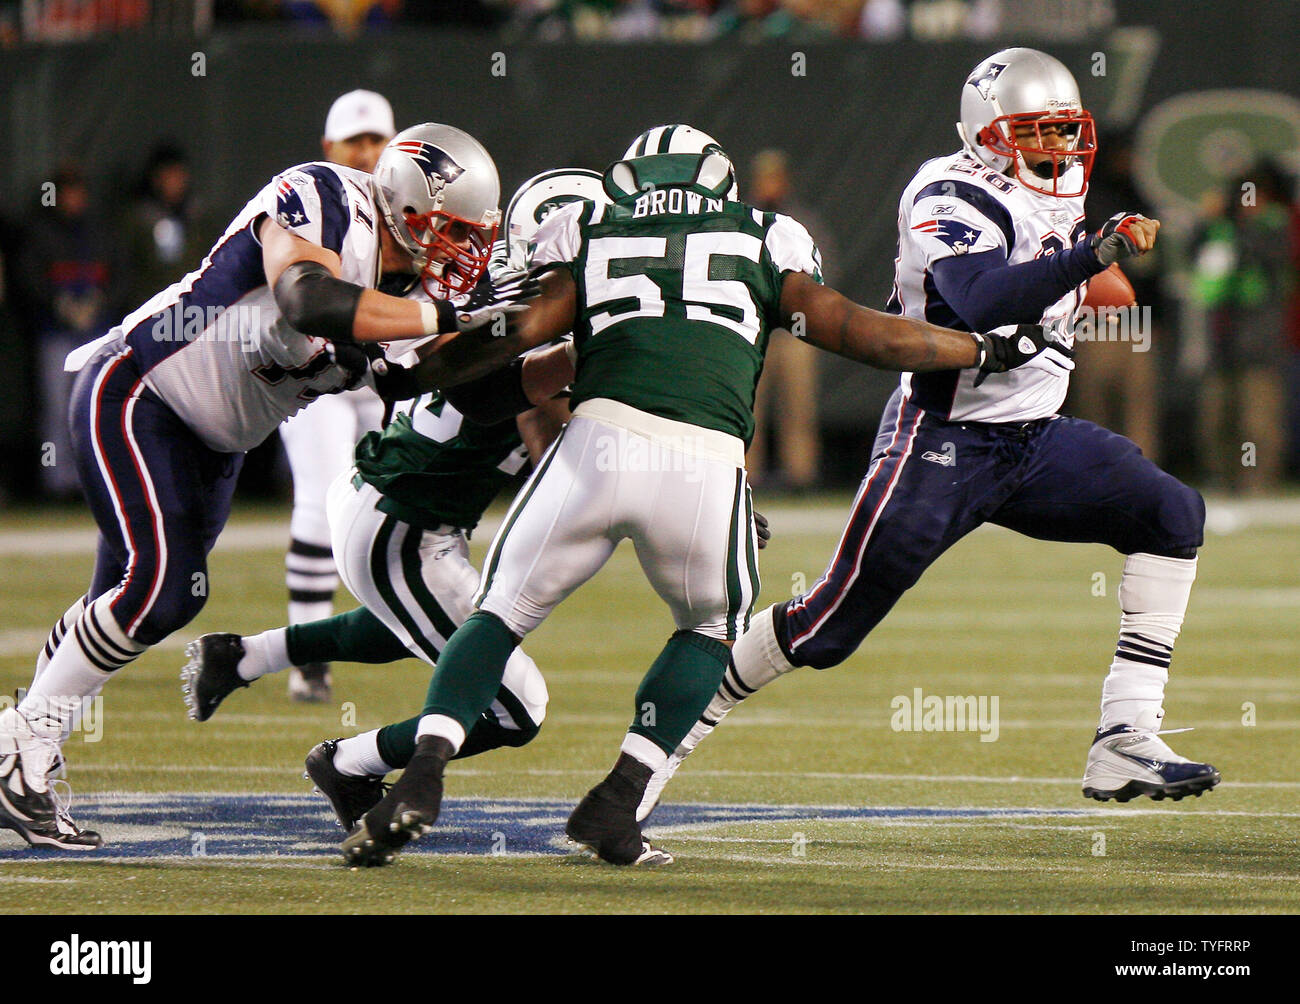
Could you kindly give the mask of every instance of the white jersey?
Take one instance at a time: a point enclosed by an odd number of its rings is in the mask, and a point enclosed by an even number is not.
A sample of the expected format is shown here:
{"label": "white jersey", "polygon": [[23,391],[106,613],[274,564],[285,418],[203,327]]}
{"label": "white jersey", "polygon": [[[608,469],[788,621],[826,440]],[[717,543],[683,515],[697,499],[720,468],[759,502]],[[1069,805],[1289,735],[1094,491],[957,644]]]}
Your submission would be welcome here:
{"label": "white jersey", "polygon": [[[244,452],[259,444],[283,421],[321,395],[341,389],[350,380],[346,371],[329,360],[326,340],[296,331],[283,320],[264,274],[261,246],[254,231],[261,216],[269,215],[288,231],[340,255],[342,280],[374,289],[380,272],[379,214],[372,199],[369,174],[337,165],[310,162],[279,174],[242,209],[198,269],[158,294],[128,316],[103,340],[131,346],[147,387],[166,403],[209,448],[222,452]],[[69,356],[67,368],[78,369],[95,353],[80,351]]]}
{"label": "white jersey", "polygon": [[[941,297],[930,271],[934,261],[950,256],[1001,249],[1013,265],[1064,251],[1085,237],[1083,197],[1059,198],[1035,193],[962,152],[925,162],[902,194],[898,213],[899,247],[894,286],[887,310],[967,332],[973,328]],[[1055,415],[1067,395],[1069,362],[1054,352],[1050,361],[1037,357],[1021,368],[990,376],[975,389],[976,369],[902,375],[902,390],[918,407],[947,420],[1001,423],[1022,422]],[[1060,324],[1059,330],[1069,333],[1084,296],[1083,287],[1070,292],[1045,310],[1040,324]],[[1069,186],[1078,167],[1065,176]],[[1014,325],[993,330],[1009,334]]]}

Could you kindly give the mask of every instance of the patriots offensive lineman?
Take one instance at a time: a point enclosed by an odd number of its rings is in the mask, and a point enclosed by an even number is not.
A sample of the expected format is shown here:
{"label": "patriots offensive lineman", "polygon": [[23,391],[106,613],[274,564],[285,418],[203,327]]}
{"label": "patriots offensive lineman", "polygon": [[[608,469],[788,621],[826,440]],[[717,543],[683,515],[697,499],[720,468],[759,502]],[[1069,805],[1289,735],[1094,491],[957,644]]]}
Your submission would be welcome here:
{"label": "patriots offensive lineman", "polygon": [[573,331],[577,348],[572,418],[513,504],[489,551],[473,615],[447,640],[414,731],[415,747],[406,771],[342,845],[349,865],[384,866],[412,837],[429,830],[440,812],[443,772],[499,689],[511,652],[566,597],[598,571],[623,539],[631,539],[648,580],[671,609],[676,628],[635,695],[636,715],[611,774],[584,797],[565,826],[569,837],[615,865],[664,864],[673,858],[646,842],[634,817],[646,785],[704,710],[728,662],[730,643],[744,629],[757,588],[756,534],[744,469],[744,449],[753,432],[754,394],[770,332],[778,323],[804,335],[810,343],[875,366],[926,371],[973,366],[986,373],[1021,365],[1049,347],[1046,329],[1027,325],[1010,338],[964,334],[859,307],[821,284],[819,256],[805,229],[790,217],[758,211],[738,201],[732,162],[713,139],[686,124],[649,129],[604,176],[609,204],[585,200],[555,211],[539,229],[533,261],[544,273],[543,290],[511,333],[487,343],[458,337],[443,341],[415,368],[416,377],[438,387],[465,381],[510,355]]}
{"label": "patriots offensive lineman", "polygon": [[370,379],[369,359],[354,342],[389,341],[475,328],[524,306],[507,298],[529,294],[523,281],[501,283],[502,303],[491,290],[456,306],[447,300],[420,303],[379,293],[374,287],[387,272],[468,292],[484,270],[499,218],[499,185],[493,160],[475,139],[452,127],[426,124],[397,135],[381,157],[374,175],[322,163],[298,165],[277,176],[242,209],[198,269],[145,303],[102,338],[70,354],[67,367],[78,372],[70,418],[79,476],[101,534],[91,588],[58,621],[37,664],[36,677],[20,705],[0,713],[0,823],[19,832],[31,844],[72,850],[101,846],[99,835],[78,828],[50,795],[49,779],[83,700],[97,695],[112,674],[195,617],[208,594],[206,557],[226,520],[242,455],[310,401]]}
{"label": "patriots offensive lineman", "polygon": [[[226,633],[206,634],[186,648],[190,661],[181,674],[191,718],[205,722],[229,693],[261,677],[304,662],[343,661],[376,664],[415,656],[434,666],[447,638],[470,614],[479,576],[468,560],[467,538],[494,497],[530,459],[535,464],[568,418],[567,395],[555,397],[574,376],[567,345],[541,347],[520,360],[523,395],[498,392],[504,373],[403,402],[383,433],[368,433],[355,448],[355,465],[330,491],[334,552],[349,590],[366,605],[347,613],[243,637]],[[307,755],[307,774],[330,801],[345,832],[384,795],[383,776],[408,764],[419,718],[318,745]],[[537,735],[549,696],[539,668],[520,647],[509,657],[498,696],[474,725],[457,756],[463,758],[502,746],[521,747]],[[505,218],[506,234],[488,267],[495,274],[527,268],[529,244],[543,219],[563,205],[586,198],[603,202],[600,174],[578,169],[556,169],[527,180],[511,199]],[[530,429],[545,430],[526,446],[522,433]]]}
{"label": "patriots offensive lineman", "polygon": [[[644,820],[679,763],[736,703],[795,667],[829,668],[844,661],[931,563],[972,529],[987,521],[1040,539],[1105,543],[1127,556],[1119,589],[1121,616],[1118,644],[1103,686],[1100,721],[1086,760],[1082,794],[1097,800],[1197,796],[1221,780],[1216,768],[1180,757],[1158,736],[1169,666],[1194,579],[1205,514],[1202,497],[1145,459],[1133,442],[1088,422],[1058,415],[1073,363],[1046,352],[1019,370],[975,381],[969,373],[905,374],[882,418],[869,468],[838,546],[824,574],[806,593],[762,611],[734,648],[734,663],[705,713],[650,786],[637,815]],[[1069,330],[1084,296],[1083,282],[1116,261],[1152,248],[1159,222],[1121,212],[1092,235],[1084,225],[1083,201],[1096,143],[1092,118],[1082,107],[1076,82],[1061,62],[1035,49],[1015,48],[999,51],[975,68],[962,89],[959,153],[926,161],[903,193],[899,209],[899,254],[889,311],[974,330],[1034,320]]]}
{"label": "patriots offensive lineman", "polygon": [[[290,625],[328,618],[339,579],[332,557],[325,506],[327,490],[334,479],[350,466],[353,449],[364,434],[382,427],[385,406],[373,389],[363,386],[318,400],[312,408],[301,411],[281,424],[280,435],[292,476],[293,496],[289,546],[284,560]],[[337,98],[328,110],[321,144],[324,160],[368,173],[373,171],[379,155],[396,132],[391,104],[379,93],[355,89]],[[293,700],[321,702],[331,699],[329,663],[314,661],[290,668],[287,677],[288,696]]]}

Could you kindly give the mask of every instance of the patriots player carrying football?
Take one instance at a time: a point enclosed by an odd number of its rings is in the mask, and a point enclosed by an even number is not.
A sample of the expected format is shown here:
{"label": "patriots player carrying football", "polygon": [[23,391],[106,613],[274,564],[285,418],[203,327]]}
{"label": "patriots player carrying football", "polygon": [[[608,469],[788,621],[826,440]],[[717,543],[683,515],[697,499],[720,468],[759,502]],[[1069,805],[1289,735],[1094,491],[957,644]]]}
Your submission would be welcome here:
{"label": "patriots player carrying football", "polygon": [[503,339],[443,339],[414,370],[414,379],[445,388],[489,371],[514,354],[573,330],[577,354],[572,419],[517,497],[490,549],[473,612],[444,647],[412,736],[414,748],[405,773],[344,842],[344,860],[352,865],[383,866],[413,837],[427,831],[439,816],[445,768],[500,689],[503,673],[519,642],[574,590],[598,571],[623,539],[631,539],[648,580],[670,608],[676,628],[635,694],[636,715],[611,774],[588,793],[567,822],[568,836],[611,863],[653,865],[673,860],[644,839],[634,815],[646,785],[704,710],[727,666],[730,644],[745,627],[757,588],[756,531],[744,469],[744,446],[752,435],[754,393],[770,331],[781,324],[818,346],[884,369],[1003,371],[1024,364],[1051,347],[1047,330],[1027,324],[1010,337],[963,333],[862,308],[821,284],[819,254],[803,226],[787,216],[761,212],[738,201],[732,162],[713,139],[688,125],[668,125],[643,133],[603,177],[610,204],[585,199],[551,214],[538,231],[533,261],[542,274],[543,292]]}
{"label": "patriots player carrying football", "polygon": [[[1194,579],[1206,508],[1199,494],[1146,460],[1131,441],[1088,422],[1058,415],[1073,363],[1061,354],[1044,353],[1021,369],[980,380],[968,372],[905,373],[881,420],[872,459],[838,546],[823,576],[805,593],[762,611],[733,648],[733,661],[707,710],[650,785],[637,815],[644,820],[680,762],[740,701],[797,666],[834,667],[849,657],[900,597],[941,554],[981,523],[995,523],[1038,539],[1106,543],[1126,556],[1118,592],[1121,612],[1118,644],[1102,689],[1100,721],[1086,758],[1082,793],[1097,800],[1197,796],[1221,780],[1215,767],[1181,758],[1159,737],[1165,684]],[[959,126],[963,150],[924,163],[901,197],[895,284],[887,310],[973,331],[1034,320],[1069,331],[1084,297],[1084,281],[1121,259],[1148,251],[1160,223],[1121,212],[1092,234],[1085,228],[1083,199],[1097,145],[1091,116],[1082,108],[1076,81],[1059,61],[1035,49],[1013,48],[998,52],[975,68],[963,88]]]}
{"label": "patriots player carrying football", "polygon": [[323,163],[302,164],[278,175],[241,210],[200,267],[138,308],[102,338],[69,355],[67,369],[78,372],[70,418],[79,477],[101,535],[90,589],[57,622],[37,662],[35,678],[22,702],[0,714],[0,824],[16,830],[31,844],[64,849],[98,848],[101,837],[78,827],[51,794],[50,777],[62,764],[61,748],[85,699],[93,698],[116,671],[193,619],[209,594],[206,558],[227,518],[242,455],[315,398],[373,380],[368,354],[359,344],[470,330],[522,309],[531,287],[520,276],[454,304],[445,298],[420,302],[383,294],[375,288],[386,273],[468,294],[484,272],[499,218],[496,166],[477,140],[450,126],[425,124],[397,135],[379,159],[374,175]]}
{"label": "patriots player carrying football", "polygon": [[[181,674],[190,717],[205,722],[228,694],[265,675],[312,662],[386,663],[414,656],[434,665],[450,634],[469,617],[479,576],[467,558],[467,538],[492,500],[531,459],[535,464],[569,417],[565,387],[574,376],[567,345],[541,347],[523,358],[519,394],[501,394],[494,375],[444,392],[431,391],[399,405],[394,419],[381,433],[368,433],[356,447],[352,470],[331,488],[330,507],[333,547],[348,587],[366,605],[339,616],[277,628],[247,638],[222,632],[205,635],[186,647],[190,660]],[[348,831],[383,796],[385,774],[407,766],[419,717],[345,739],[327,740],[308,753],[306,770]],[[463,758],[502,746],[521,747],[538,734],[549,695],[539,668],[520,647],[509,658],[497,697],[474,725],[457,756]],[[512,198],[505,217],[506,239],[499,241],[488,270],[497,274],[527,267],[529,243],[546,216],[572,201],[604,199],[598,172],[558,168],[526,181]]]}

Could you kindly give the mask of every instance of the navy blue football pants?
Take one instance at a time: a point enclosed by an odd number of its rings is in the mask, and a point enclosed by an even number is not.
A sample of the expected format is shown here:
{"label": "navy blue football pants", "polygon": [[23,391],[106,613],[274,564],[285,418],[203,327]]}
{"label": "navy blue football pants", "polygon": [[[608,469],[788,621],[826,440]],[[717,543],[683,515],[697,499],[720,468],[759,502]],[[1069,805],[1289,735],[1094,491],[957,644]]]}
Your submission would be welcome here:
{"label": "navy blue football pants", "polygon": [[858,490],[846,528],[824,574],[806,593],[776,607],[776,638],[793,665],[829,668],[846,660],[901,596],[941,554],[980,524],[991,522],[1041,540],[1105,543],[1126,555],[1139,552],[1190,559],[1202,542],[1206,507],[1199,493],[1158,468],[1131,441],[1090,422],[1068,417],[1042,419],[1018,425],[950,422],[933,417],[906,400],[899,389],[887,404],[874,446],[872,462]]}
{"label": "navy blue football pants", "polygon": [[208,595],[206,558],[226,521],[243,455],[212,451],[144,384],[132,350],[123,349],[85,365],[74,384],[69,419],[80,482],[99,529],[98,551],[88,601],[116,589],[110,610],[127,636],[144,645],[154,645],[196,617]]}

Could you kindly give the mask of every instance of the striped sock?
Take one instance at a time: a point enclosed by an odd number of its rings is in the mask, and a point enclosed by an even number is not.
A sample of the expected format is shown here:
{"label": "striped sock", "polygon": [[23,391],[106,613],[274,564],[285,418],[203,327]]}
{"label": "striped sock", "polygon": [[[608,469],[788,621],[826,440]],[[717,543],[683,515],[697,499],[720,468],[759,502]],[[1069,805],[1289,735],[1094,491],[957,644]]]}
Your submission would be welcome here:
{"label": "striped sock", "polygon": [[70,730],[84,698],[96,696],[113,672],[137,658],[148,647],[129,638],[117,623],[109,608],[113,593],[108,593],[89,604],[75,620],[48,664],[20,703],[19,710],[27,717],[43,715],[58,720],[66,733]]}
{"label": "striped sock", "polygon": [[1118,725],[1159,719],[1175,641],[1180,631],[1196,572],[1197,559],[1180,559],[1140,553],[1128,556],[1119,587],[1121,618],[1118,642],[1109,673],[1103,685],[1100,727],[1103,731]]}
{"label": "striped sock", "polygon": [[289,624],[305,623],[330,617],[333,607],[333,597],[340,581],[329,545],[313,544],[293,537],[286,555],[286,584],[289,594]]}
{"label": "striped sock", "polygon": [[47,665],[74,622],[85,609],[88,598],[84,595],[71,605],[56,623],[52,629],[45,645],[37,658],[34,678],[39,677]]}

